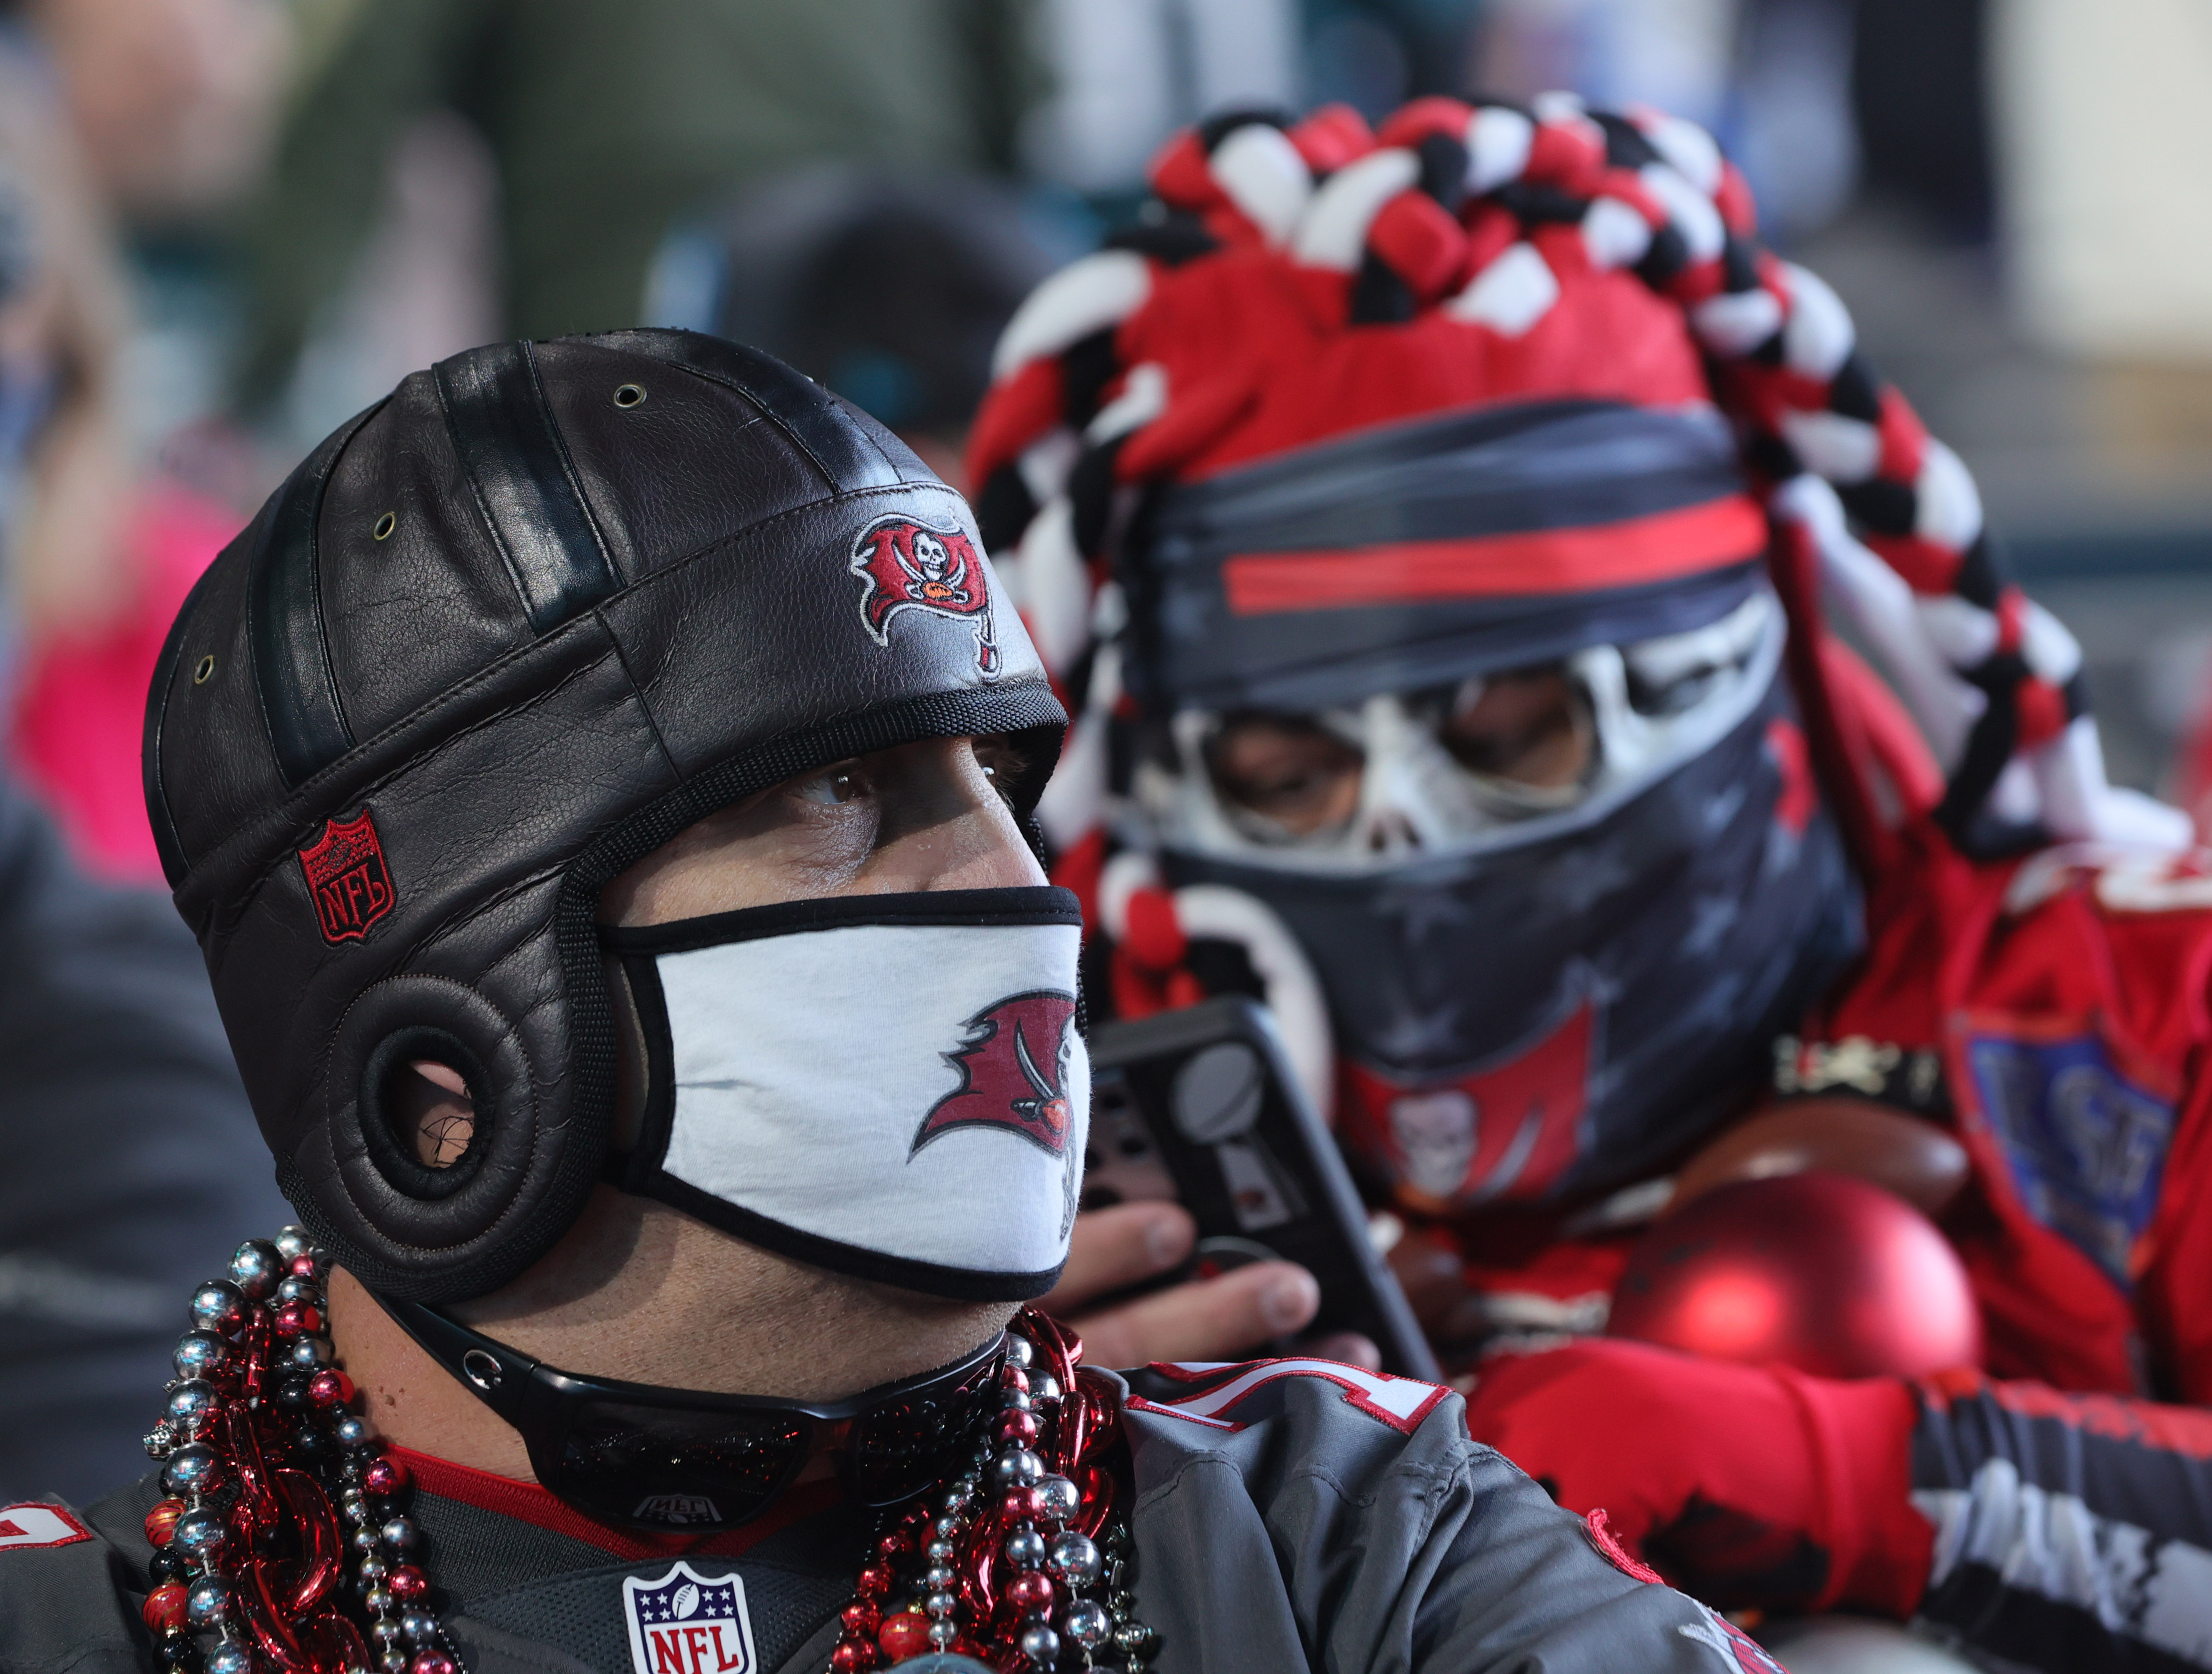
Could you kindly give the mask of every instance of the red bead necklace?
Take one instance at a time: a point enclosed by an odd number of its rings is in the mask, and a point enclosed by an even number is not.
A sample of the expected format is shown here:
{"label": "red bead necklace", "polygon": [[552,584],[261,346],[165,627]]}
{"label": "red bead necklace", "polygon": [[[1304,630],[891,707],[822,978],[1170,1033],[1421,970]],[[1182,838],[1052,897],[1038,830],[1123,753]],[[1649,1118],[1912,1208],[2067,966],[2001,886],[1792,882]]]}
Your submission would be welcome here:
{"label": "red bead necklace", "polygon": [[[404,1509],[409,1475],[352,1409],[356,1390],[333,1358],[324,1317],[329,1258],[295,1227],[240,1246],[228,1277],[196,1290],[161,1419],[145,1441],[169,1495],[146,1518],[151,1590],[142,1609],[163,1674],[459,1674],[453,1647],[428,1604],[430,1581],[411,1556],[419,1536]],[[1114,1458],[1119,1410],[1099,1375],[1078,1369],[1081,1343],[1056,1322],[1025,1309],[1011,1332],[997,1415],[964,1473],[881,1520],[830,1662],[835,1674],[877,1670],[932,1652],[953,1652],[1005,1673],[1107,1666],[1143,1674],[1155,1636],[1134,1617],[1133,1556]]]}
{"label": "red bead necklace", "polygon": [[1080,1341],[1054,1320],[1026,1308],[1014,1323],[1000,1379],[1000,1412],[963,1473],[882,1519],[872,1562],[860,1573],[830,1665],[834,1674],[862,1674],[935,1652],[966,1656],[1003,1673],[1107,1665],[1143,1674],[1157,1638],[1135,1616],[1133,1543],[1117,1505],[1125,1492],[1117,1465],[1118,1407],[1099,1374],[1079,1369]]}

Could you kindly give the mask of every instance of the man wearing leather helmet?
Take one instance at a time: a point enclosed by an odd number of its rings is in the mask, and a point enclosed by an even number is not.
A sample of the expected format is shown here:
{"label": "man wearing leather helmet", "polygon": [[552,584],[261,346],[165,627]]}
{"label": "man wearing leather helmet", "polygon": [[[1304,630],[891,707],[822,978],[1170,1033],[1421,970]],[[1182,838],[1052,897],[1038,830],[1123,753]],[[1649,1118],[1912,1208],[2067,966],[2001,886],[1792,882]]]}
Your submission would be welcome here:
{"label": "man wearing leather helmet", "polygon": [[207,574],[174,628],[149,703],[149,810],[300,1227],[252,1242],[197,1293],[152,1435],[155,1475],[87,1509],[33,1502],[0,1510],[0,1667],[438,1674],[526,1667],[653,1674],[878,1669],[941,1649],[1000,1669],[1765,1667],[1761,1654],[1468,1437],[1449,1392],[1321,1361],[1096,1371],[1068,1331],[1020,1305],[1050,1287],[1065,1260],[1088,1112],[1073,898],[1046,884],[1024,832],[1064,721],[1018,617],[998,597],[966,506],[890,434],[767,356],[684,332],[635,332],[477,349],[414,377],[315,451]]}

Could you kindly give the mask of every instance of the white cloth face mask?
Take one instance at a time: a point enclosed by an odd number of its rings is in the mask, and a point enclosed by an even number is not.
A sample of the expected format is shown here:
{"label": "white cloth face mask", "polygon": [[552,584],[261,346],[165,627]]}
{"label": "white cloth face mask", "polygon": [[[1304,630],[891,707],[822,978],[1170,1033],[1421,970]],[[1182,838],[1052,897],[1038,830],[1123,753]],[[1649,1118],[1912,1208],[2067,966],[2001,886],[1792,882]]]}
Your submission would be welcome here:
{"label": "white cloth face mask", "polygon": [[778,1253],[866,1279],[963,1300],[1025,1301],[1051,1289],[1066,1257],[1087,1140],[1091,1072],[1077,1022],[1080,911],[1073,894],[1052,887],[838,897],[769,906],[653,926],[601,929],[602,947],[622,962],[645,1035],[648,1092],[639,1143],[617,1166],[617,1183]]}

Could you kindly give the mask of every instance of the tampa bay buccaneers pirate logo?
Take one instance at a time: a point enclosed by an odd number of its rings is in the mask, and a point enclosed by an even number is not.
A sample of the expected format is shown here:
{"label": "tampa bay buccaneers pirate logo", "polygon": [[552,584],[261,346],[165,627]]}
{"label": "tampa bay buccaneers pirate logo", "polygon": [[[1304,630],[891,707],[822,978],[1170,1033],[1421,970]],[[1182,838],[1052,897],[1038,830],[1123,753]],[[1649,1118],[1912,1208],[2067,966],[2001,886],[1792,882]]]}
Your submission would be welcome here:
{"label": "tampa bay buccaneers pirate logo", "polygon": [[1075,999],[1071,994],[1042,990],[1005,998],[969,1018],[964,1046],[943,1056],[961,1073],[961,1085],[932,1107],[915,1134],[909,1155],[954,1128],[985,1126],[1010,1130],[1056,1157],[1064,1155],[1073,1118],[1066,1084],[1073,1049]]}
{"label": "tampa bay buccaneers pirate logo", "polygon": [[878,646],[888,646],[890,623],[902,611],[915,610],[969,622],[975,635],[978,670],[987,681],[998,677],[1001,658],[993,634],[987,573],[975,544],[957,529],[936,529],[897,515],[878,519],[858,537],[850,560],[849,569],[864,583],[860,607],[865,625]]}

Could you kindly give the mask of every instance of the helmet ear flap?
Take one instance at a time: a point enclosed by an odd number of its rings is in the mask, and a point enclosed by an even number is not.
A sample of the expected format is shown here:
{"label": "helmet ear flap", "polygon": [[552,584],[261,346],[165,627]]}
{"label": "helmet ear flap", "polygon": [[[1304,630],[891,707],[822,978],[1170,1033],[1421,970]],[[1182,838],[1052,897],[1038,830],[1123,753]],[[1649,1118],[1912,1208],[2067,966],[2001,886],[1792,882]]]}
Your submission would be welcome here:
{"label": "helmet ear flap", "polygon": [[[549,1167],[539,1125],[538,1079],[520,1029],[479,990],[449,978],[410,973],[386,979],[362,992],[341,1021],[325,1064],[325,1154],[279,1159],[278,1180],[320,1239],[368,1258],[348,1261],[366,1284],[404,1299],[432,1301],[478,1294],[510,1277],[508,1257],[515,1251],[514,1216],[565,1227],[580,1208],[597,1168]],[[462,1075],[474,1108],[474,1127],[464,1154],[447,1168],[426,1166],[395,1120],[394,1073],[417,1058],[444,1062]],[[334,1172],[341,1191],[305,1189],[314,1174]],[[336,1213],[343,1223],[318,1226]]]}

